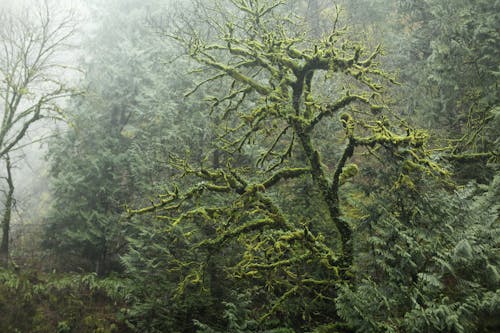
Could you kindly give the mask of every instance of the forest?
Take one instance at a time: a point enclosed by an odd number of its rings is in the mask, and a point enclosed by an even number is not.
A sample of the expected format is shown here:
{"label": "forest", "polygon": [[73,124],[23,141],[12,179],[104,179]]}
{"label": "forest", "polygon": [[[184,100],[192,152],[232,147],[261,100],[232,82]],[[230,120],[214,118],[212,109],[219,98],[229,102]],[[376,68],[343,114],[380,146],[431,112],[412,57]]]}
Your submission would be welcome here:
{"label": "forest", "polygon": [[0,333],[295,333],[413,332],[492,333],[500,331],[500,0],[29,0],[16,2],[0,1]]}

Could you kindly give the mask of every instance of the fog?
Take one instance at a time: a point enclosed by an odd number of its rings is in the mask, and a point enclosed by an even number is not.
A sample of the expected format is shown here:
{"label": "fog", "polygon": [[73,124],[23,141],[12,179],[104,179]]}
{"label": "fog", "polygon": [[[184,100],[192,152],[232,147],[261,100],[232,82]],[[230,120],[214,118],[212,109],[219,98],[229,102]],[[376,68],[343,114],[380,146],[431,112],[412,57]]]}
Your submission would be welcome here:
{"label": "fog", "polygon": [[[66,126],[63,121],[46,119],[38,121],[31,125],[25,136],[19,143],[11,155],[14,164],[13,177],[16,184],[15,196],[16,200],[16,215],[13,219],[13,224],[40,224],[42,216],[40,212],[46,210],[49,183],[47,171],[48,164],[45,158],[48,141],[56,129],[60,129]],[[85,33],[91,29],[92,24],[89,18],[89,9],[85,1],[60,1],[52,0],[47,2],[51,13],[52,19],[56,21],[68,15],[72,15],[77,31],[69,42],[69,47],[54,55],[53,61],[64,66],[65,70],[60,70],[56,75],[67,84],[75,86],[82,76],[82,72],[78,69],[82,51],[80,46],[85,37]],[[2,1],[0,3],[0,10],[20,17],[28,12],[36,12],[41,6],[41,1]],[[68,100],[68,98],[59,100],[60,106],[64,108]],[[33,90],[43,89],[42,82],[37,86],[32,87]],[[22,103],[21,107],[30,105],[28,101]]]}
{"label": "fog", "polygon": [[50,0],[0,1],[0,293],[0,332],[67,333],[183,333],[458,332],[499,333],[500,237],[500,73],[500,1],[398,0]]}

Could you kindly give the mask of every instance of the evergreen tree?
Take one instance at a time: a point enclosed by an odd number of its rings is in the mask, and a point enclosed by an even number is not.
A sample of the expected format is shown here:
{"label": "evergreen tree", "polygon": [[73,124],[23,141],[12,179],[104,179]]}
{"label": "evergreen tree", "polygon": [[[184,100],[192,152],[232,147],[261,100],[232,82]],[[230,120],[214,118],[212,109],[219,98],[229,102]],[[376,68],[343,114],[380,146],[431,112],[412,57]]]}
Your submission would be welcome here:
{"label": "evergreen tree", "polygon": [[498,123],[499,103],[498,88],[500,82],[498,72],[500,64],[499,50],[500,38],[498,27],[500,23],[500,3],[496,1],[434,1],[401,1],[402,31],[409,31],[409,39],[403,72],[407,82],[407,96],[411,96],[418,117],[423,121],[444,139],[451,139],[449,143],[450,149],[445,157],[457,163],[457,171],[463,179],[474,179],[488,184],[496,171],[493,165],[498,163]]}
{"label": "evergreen tree", "polygon": [[187,142],[194,145],[191,154],[195,155],[200,146],[195,143],[203,137],[203,117],[196,118],[177,96],[182,82],[174,82],[175,72],[161,62],[174,54],[165,51],[148,21],[149,9],[155,2],[111,2],[98,25],[94,38],[88,42],[88,49],[84,50],[86,77],[82,83],[85,87],[85,94],[73,99],[68,112],[68,125],[51,144],[49,155],[53,180],[53,206],[49,216],[46,245],[56,251],[58,260],[73,269],[79,266],[85,270],[94,270],[99,274],[103,274],[116,267],[119,261],[118,255],[127,248],[120,217],[126,204],[134,202],[144,194],[156,190],[162,177],[170,173],[165,165],[165,156],[174,152],[182,153],[190,147]]}

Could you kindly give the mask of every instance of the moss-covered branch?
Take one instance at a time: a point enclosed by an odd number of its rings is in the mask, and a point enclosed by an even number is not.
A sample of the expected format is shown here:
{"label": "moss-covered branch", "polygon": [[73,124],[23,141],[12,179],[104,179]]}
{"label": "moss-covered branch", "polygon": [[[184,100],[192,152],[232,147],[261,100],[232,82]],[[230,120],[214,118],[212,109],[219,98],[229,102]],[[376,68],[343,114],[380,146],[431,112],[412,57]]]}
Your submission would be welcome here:
{"label": "moss-covered branch", "polygon": [[269,264],[257,263],[251,263],[246,265],[242,267],[243,269],[251,271],[252,270],[270,270],[279,268],[284,267],[288,267],[304,261],[305,261],[311,257],[311,252],[307,252],[302,255],[298,256],[295,256],[289,259],[281,260],[273,262]]}
{"label": "moss-covered branch", "polygon": [[259,318],[259,322],[262,322],[268,318],[279,309],[279,308],[285,301],[299,290],[299,286],[295,286],[291,288],[280,297],[273,305],[269,312],[266,313],[266,314]]}
{"label": "moss-covered branch", "polygon": [[467,163],[484,162],[489,160],[494,159],[498,160],[500,156],[500,151],[492,151],[488,152],[473,153],[451,154],[446,154],[441,156],[446,159],[454,162]]}
{"label": "moss-covered branch", "polygon": [[355,146],[355,142],[352,137],[350,137],[341,157],[337,163],[333,177],[332,176],[331,190],[334,194],[338,196],[339,189],[340,183],[340,179],[344,168],[348,159],[353,156]]}
{"label": "moss-covered branch", "polygon": [[335,103],[328,104],[322,107],[319,114],[312,120],[308,126],[308,129],[311,129],[323,120],[324,117],[328,117],[333,115],[340,110],[344,108],[355,101],[359,101],[366,104],[370,103],[367,98],[361,95],[356,95],[346,94],[334,102]]}
{"label": "moss-covered branch", "polygon": [[310,168],[286,168],[280,170],[276,172],[269,178],[262,183],[262,184],[265,188],[269,188],[278,183],[279,181],[294,178],[299,177],[310,172]]}
{"label": "moss-covered branch", "polygon": [[215,61],[209,56],[205,53],[202,55],[192,55],[196,60],[222,72],[231,77],[235,80],[251,87],[257,92],[262,95],[269,95],[272,91],[272,89],[244,74],[232,66],[226,65],[220,62]]}
{"label": "moss-covered branch", "polygon": [[225,242],[231,239],[237,238],[239,235],[249,233],[253,231],[260,230],[267,226],[275,225],[276,221],[272,219],[268,218],[263,218],[261,219],[253,220],[245,223],[240,226],[225,232],[220,235],[214,239],[208,239],[203,241],[196,245],[196,247],[205,247],[211,250],[215,250],[220,248]]}

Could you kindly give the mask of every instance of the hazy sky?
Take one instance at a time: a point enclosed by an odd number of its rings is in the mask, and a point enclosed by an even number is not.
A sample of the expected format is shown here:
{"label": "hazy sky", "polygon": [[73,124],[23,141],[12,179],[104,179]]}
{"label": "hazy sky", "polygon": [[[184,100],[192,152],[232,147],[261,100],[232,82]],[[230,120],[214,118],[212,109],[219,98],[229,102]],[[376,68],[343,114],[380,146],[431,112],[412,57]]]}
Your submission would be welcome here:
{"label": "hazy sky", "polygon": [[[43,158],[46,153],[46,144],[35,143],[15,152],[13,158],[16,166],[13,172],[16,185],[15,196],[22,211],[22,206],[35,204],[41,195],[40,191],[47,186],[47,178],[46,180],[47,165]],[[83,25],[88,24],[89,20],[85,19],[87,11],[86,3],[90,0],[48,0],[50,8],[55,8],[58,13],[64,15],[65,11],[73,10],[78,21],[79,28],[84,28]],[[43,4],[44,0],[0,0],[0,11],[4,11],[19,10],[23,8],[31,9],[35,9]],[[40,137],[48,135],[57,124],[53,122],[44,121],[36,123],[31,127],[22,143],[33,141],[37,141]],[[62,63],[69,65],[75,65],[78,61],[78,48],[74,50],[63,54]],[[19,222],[17,215],[13,217],[13,224]],[[0,176],[4,173],[3,165],[0,165]],[[0,190],[4,186],[3,181],[0,185]],[[78,44],[78,36],[76,36],[77,40],[76,44]]]}
{"label": "hazy sky", "polygon": [[[78,11],[85,12],[86,4],[90,1],[86,0],[48,0],[49,4],[55,5],[55,7],[59,9],[63,9],[67,8],[68,9],[72,8]],[[44,2],[46,0],[0,0],[0,10],[10,9],[17,8],[30,7],[35,6]]]}

